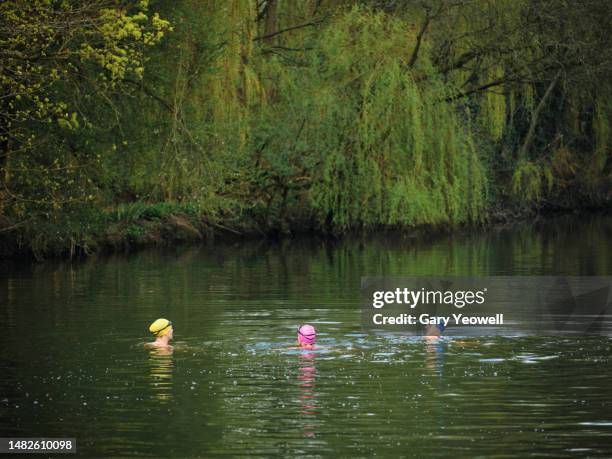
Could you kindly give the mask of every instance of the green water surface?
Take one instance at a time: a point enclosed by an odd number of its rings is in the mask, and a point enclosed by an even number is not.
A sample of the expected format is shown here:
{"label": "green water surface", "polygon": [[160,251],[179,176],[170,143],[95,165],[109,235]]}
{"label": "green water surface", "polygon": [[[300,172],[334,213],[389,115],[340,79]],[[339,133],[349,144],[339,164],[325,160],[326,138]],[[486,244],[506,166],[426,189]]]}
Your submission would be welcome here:
{"label": "green water surface", "polygon": [[[487,337],[437,342],[392,335],[366,333],[361,329],[359,289],[361,276],[456,275],[612,275],[612,218],[603,216],[572,216],[500,229],[433,236],[382,234],[333,242],[302,238],[280,243],[254,242],[150,251],[70,263],[47,262],[41,265],[3,264],[0,271],[0,325],[2,332],[2,370],[0,374],[0,437],[77,437],[78,455],[98,457],[203,457],[253,455],[261,456],[416,457],[612,457],[612,339],[605,337]],[[175,323],[175,349],[173,353],[144,350],[149,322],[165,316]],[[309,351],[292,350],[297,324],[311,322],[319,331],[320,349]]]}

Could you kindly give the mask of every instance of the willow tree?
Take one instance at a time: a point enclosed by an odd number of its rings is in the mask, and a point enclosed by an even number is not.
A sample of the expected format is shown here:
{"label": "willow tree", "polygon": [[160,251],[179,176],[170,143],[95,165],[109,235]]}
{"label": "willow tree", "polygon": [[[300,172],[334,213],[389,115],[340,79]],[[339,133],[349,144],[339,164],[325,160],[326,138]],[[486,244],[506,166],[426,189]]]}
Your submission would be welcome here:
{"label": "willow tree", "polygon": [[274,98],[262,106],[253,126],[254,176],[256,194],[262,210],[275,223],[293,219],[336,232],[358,226],[436,224],[446,222],[466,222],[482,219],[486,205],[487,182],[482,163],[470,134],[470,119],[441,101],[449,94],[426,56],[412,69],[405,45],[414,40],[418,30],[407,27],[403,20],[355,7],[336,16],[330,26],[305,32],[300,41],[295,37],[285,46],[294,50],[291,62],[284,56],[270,57],[260,68],[269,83],[263,90],[274,91]]}

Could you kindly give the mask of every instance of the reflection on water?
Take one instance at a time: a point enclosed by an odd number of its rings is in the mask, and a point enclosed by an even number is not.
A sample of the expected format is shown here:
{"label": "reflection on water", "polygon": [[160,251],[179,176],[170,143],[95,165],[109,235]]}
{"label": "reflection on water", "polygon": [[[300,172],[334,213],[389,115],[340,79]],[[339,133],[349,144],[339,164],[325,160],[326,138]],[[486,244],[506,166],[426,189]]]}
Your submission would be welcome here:
{"label": "reflection on water", "polygon": [[[559,337],[484,337],[461,340],[449,337],[434,341],[397,335],[366,333],[361,328],[359,287],[361,276],[460,275],[612,275],[612,219],[580,217],[492,231],[419,240],[408,235],[388,235],[336,242],[305,240],[272,244],[263,242],[147,252],[75,264],[65,263],[30,266],[0,265],[0,321],[3,325],[2,371],[0,375],[0,430],[4,436],[72,436],[78,439],[80,455],[96,457],[202,457],[254,455],[262,457],[345,456],[472,457],[610,457],[612,453],[612,340],[603,336]],[[178,325],[176,338],[182,341],[171,355],[143,349],[148,324],[157,317],[167,317]],[[315,323],[322,348],[309,352],[286,349],[295,343],[295,329],[299,323]]]}
{"label": "reflection on water", "polygon": [[149,349],[150,386],[157,399],[161,401],[168,401],[172,400],[173,354],[173,348],[167,347],[165,348]]}
{"label": "reflection on water", "polygon": [[299,399],[300,407],[300,417],[303,422],[303,428],[304,436],[309,437],[316,437],[316,426],[317,422],[316,415],[316,379],[315,352],[311,351],[302,351],[299,356],[299,372],[298,379],[300,391]]}
{"label": "reflection on water", "polygon": [[445,339],[437,336],[425,336],[423,339],[425,340],[426,356],[426,367],[441,376],[443,373],[444,355]]}

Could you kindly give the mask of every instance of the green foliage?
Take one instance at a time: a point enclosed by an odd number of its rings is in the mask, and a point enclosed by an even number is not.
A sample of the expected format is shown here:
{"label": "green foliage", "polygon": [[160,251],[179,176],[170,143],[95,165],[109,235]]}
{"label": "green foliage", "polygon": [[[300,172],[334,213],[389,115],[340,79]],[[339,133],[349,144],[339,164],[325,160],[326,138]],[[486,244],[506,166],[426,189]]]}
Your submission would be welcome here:
{"label": "green foliage", "polygon": [[125,235],[128,242],[133,243],[139,243],[144,236],[145,232],[143,227],[134,223],[128,225],[125,231]]}
{"label": "green foliage", "polygon": [[140,220],[158,220],[173,215],[181,214],[192,217],[196,217],[201,216],[202,211],[197,205],[188,202],[184,203],[167,202],[155,203],[151,204],[140,202],[120,204],[107,214],[107,217],[110,222],[134,222]]}
{"label": "green foliage", "polygon": [[535,203],[539,203],[545,195],[546,192],[550,192],[554,183],[553,173],[548,165],[531,161],[520,161],[515,168],[512,178],[512,192],[522,205]]}
{"label": "green foliage", "polygon": [[[530,1],[410,2],[333,2],[277,0],[273,9],[265,0],[123,2],[12,0],[0,4],[0,83],[6,96],[0,99],[0,222],[21,245],[38,252],[54,251],[53,240],[70,253],[112,233],[120,240],[142,243],[159,239],[162,226],[176,216],[186,216],[189,225],[204,221],[239,231],[284,231],[312,229],[341,233],[356,227],[446,225],[482,222],[493,207],[608,204],[612,180],[611,89],[601,72],[609,61],[605,3],[547,0],[541,11]],[[556,74],[562,75],[547,99],[543,98]]]}
{"label": "green foliage", "polygon": [[[411,38],[403,22],[366,10],[352,9],[319,35],[320,49],[316,56],[311,56],[307,69],[286,66],[275,57],[266,63],[265,70],[274,86],[265,90],[275,93],[275,105],[265,105],[255,120],[252,150],[257,152],[254,160],[261,170],[257,170],[256,187],[267,191],[261,198],[262,207],[280,213],[290,206],[313,219],[316,226],[342,231],[357,226],[391,225],[408,226],[429,223],[457,223],[481,220],[485,214],[486,177],[470,136],[469,122],[447,105],[438,103],[449,91],[437,80],[430,64],[424,58],[416,71],[407,70],[407,57],[403,44]],[[417,84],[414,78],[424,73],[429,77],[426,84]]]}
{"label": "green foliage", "polygon": [[47,218],[52,213],[70,215],[72,206],[80,204],[86,207],[100,199],[100,183],[105,177],[101,155],[105,146],[96,142],[94,125],[95,112],[105,112],[111,97],[122,92],[128,79],[137,80],[142,77],[144,62],[144,49],[157,44],[171,26],[156,13],[147,16],[147,1],[124,3],[120,1],[101,2],[53,1],[35,0],[31,1],[10,0],[0,3],[0,84],[4,93],[0,101],[0,199],[2,212],[12,219]]}

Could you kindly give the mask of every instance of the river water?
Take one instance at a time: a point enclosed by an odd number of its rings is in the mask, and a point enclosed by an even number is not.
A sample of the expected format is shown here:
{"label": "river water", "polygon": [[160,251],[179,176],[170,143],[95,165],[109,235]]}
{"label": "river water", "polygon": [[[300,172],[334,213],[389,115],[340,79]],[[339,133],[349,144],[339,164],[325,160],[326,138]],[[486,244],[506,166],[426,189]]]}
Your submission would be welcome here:
{"label": "river water", "polygon": [[[501,229],[429,236],[381,234],[332,242],[307,238],[279,243],[249,242],[141,252],[70,263],[47,262],[41,265],[0,265],[0,325],[2,332],[2,370],[0,374],[0,432],[2,437],[75,437],[79,455],[101,457],[208,457],[222,455],[295,456],[518,457],[612,457],[612,339],[604,336],[560,337],[488,337],[432,342],[395,335],[366,333],[360,326],[360,276],[612,275],[612,218],[604,216],[571,216]],[[150,322],[164,316],[175,323],[174,353],[145,350]],[[306,321],[318,327],[320,348],[313,351],[293,351],[297,325]]]}

